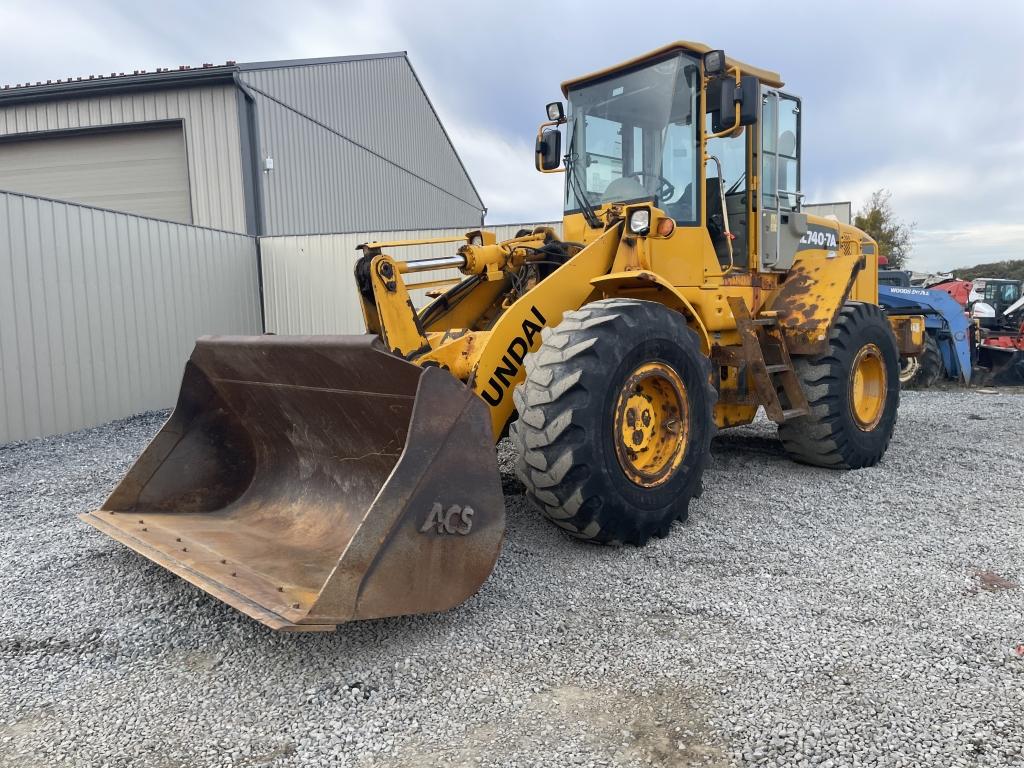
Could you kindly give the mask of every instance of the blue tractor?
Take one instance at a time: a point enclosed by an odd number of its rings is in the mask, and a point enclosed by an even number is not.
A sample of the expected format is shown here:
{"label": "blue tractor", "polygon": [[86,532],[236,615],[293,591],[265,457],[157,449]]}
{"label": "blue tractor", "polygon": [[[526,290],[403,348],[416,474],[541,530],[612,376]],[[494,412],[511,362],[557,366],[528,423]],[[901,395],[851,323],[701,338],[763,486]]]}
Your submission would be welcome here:
{"label": "blue tractor", "polygon": [[954,379],[965,385],[970,383],[972,372],[973,327],[962,306],[944,291],[912,287],[909,272],[896,270],[879,270],[879,302],[888,315],[923,315],[925,319],[926,338],[923,351],[916,357],[900,358],[900,385],[907,387],[929,387],[941,380]]}

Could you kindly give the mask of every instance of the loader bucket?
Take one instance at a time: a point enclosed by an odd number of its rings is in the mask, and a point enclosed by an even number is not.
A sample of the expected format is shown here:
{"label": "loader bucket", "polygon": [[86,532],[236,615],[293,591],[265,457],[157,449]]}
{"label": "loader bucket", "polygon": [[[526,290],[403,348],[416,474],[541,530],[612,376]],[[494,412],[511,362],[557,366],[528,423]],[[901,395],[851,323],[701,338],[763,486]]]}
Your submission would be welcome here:
{"label": "loader bucket", "polygon": [[504,508],[487,406],[463,384],[439,368],[420,368],[382,350],[375,336],[268,337],[206,337],[199,339],[186,368],[179,398],[172,415],[100,509],[81,516],[84,521],[269,627],[290,630],[330,630],[345,621],[447,610],[473,595],[492,571],[504,533]]}

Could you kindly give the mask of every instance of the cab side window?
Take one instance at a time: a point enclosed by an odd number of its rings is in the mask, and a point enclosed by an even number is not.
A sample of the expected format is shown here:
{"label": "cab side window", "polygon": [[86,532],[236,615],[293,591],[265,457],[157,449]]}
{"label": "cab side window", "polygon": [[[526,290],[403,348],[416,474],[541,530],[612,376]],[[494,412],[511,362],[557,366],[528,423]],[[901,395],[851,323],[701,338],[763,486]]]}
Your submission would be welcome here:
{"label": "cab side window", "polygon": [[762,205],[765,210],[773,210],[777,207],[783,210],[797,210],[799,206],[799,152],[800,109],[799,100],[777,92],[772,91],[765,94],[762,105],[761,131],[762,135],[762,171],[761,175]]}

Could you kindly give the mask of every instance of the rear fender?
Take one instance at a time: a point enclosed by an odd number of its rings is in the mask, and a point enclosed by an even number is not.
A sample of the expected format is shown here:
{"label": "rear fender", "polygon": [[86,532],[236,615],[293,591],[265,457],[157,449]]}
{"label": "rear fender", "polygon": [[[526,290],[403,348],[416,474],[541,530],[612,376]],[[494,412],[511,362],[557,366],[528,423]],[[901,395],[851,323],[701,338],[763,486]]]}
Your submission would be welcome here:
{"label": "rear fender", "polygon": [[768,303],[766,308],[778,312],[789,352],[798,355],[820,355],[828,350],[828,336],[838,313],[850,295],[858,274],[864,266],[865,258],[858,247],[855,252],[844,240],[842,249],[832,251],[810,249],[799,251],[782,284]]}

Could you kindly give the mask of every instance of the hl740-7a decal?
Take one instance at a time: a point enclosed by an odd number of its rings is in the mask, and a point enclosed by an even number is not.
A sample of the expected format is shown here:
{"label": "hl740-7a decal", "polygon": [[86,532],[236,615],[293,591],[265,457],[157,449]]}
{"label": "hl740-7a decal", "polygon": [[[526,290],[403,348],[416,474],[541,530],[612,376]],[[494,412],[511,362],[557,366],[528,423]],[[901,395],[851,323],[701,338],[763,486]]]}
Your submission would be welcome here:
{"label": "hl740-7a decal", "polygon": [[801,238],[798,243],[798,251],[810,249],[822,249],[832,251],[837,250],[838,246],[837,231],[833,229],[816,225],[809,225],[808,230]]}

